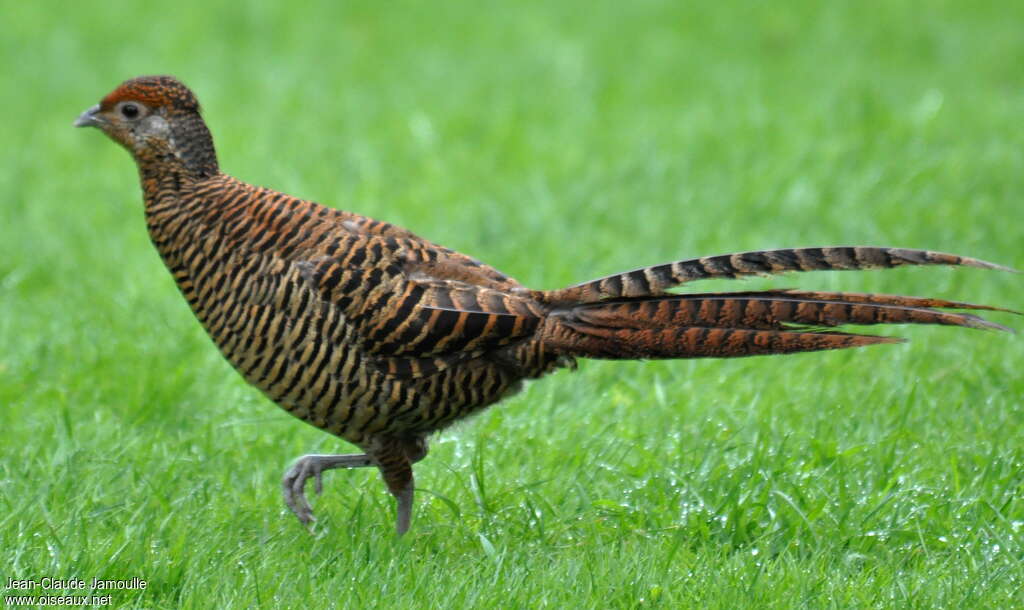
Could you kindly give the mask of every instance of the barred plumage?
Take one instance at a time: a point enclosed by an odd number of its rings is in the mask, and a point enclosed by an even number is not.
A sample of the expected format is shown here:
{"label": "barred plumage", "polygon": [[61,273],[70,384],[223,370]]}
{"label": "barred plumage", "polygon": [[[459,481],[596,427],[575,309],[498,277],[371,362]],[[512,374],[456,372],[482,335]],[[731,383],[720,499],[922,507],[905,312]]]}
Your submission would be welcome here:
{"label": "barred plumage", "polygon": [[305,482],[330,468],[376,466],[398,502],[398,533],[408,529],[413,497],[412,464],[427,455],[427,435],[518,390],[521,382],[573,364],[576,358],[658,358],[727,357],[823,350],[892,342],[899,340],[830,330],[844,324],[918,323],[1007,330],[975,315],[941,309],[994,310],[998,308],[930,298],[786,290],[674,295],[666,290],[690,280],[796,271],[869,269],[913,265],[954,265],[1006,269],[980,260],[928,251],[865,247],[810,248],[739,253],[681,261],[634,270],[556,291],[529,291],[513,279],[469,257],[429,242],[399,227],[243,183],[219,171],[213,143],[192,92],[172,77],[141,77],[124,83],[76,120],[76,126],[97,126],[132,153],[139,167],[150,237],[196,316],[228,361],[252,384],[293,415],[359,446],[364,455],[305,455],[286,473],[283,485],[286,502],[304,523],[314,518],[304,494]]}

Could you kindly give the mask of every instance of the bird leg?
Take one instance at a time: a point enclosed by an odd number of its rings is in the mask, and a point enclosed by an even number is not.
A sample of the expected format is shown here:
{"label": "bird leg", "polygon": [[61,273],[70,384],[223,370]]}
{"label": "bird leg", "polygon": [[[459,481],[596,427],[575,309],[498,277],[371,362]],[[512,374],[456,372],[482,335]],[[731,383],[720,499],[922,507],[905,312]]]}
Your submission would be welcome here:
{"label": "bird leg", "polygon": [[414,492],[414,480],[411,462],[404,452],[390,452],[376,456],[378,465],[385,483],[391,494],[395,496],[397,503],[397,517],[396,524],[397,534],[400,536],[406,532],[410,526]]}
{"label": "bird leg", "polygon": [[377,438],[368,448],[391,494],[396,498],[397,504],[396,528],[398,535],[404,534],[410,526],[414,494],[414,480],[412,464],[424,458],[428,452],[428,443],[425,437],[398,438]]}
{"label": "bird leg", "polygon": [[397,501],[397,510],[396,529],[399,536],[405,533],[410,527],[413,502],[414,492],[414,488],[411,476],[408,484],[404,487],[396,491],[392,489]]}
{"label": "bird leg", "polygon": [[391,438],[375,439],[367,448],[368,453],[337,455],[310,454],[299,458],[284,475],[282,485],[285,502],[303,524],[309,525],[315,518],[304,492],[306,481],[311,478],[315,478],[315,489],[318,496],[322,491],[322,472],[336,468],[349,468],[377,466],[390,492],[397,500],[397,517],[396,528],[399,535],[405,534],[410,525],[414,494],[414,482],[412,464],[425,457],[429,449],[425,438],[414,437],[400,440]]}
{"label": "bird leg", "polygon": [[336,468],[353,468],[370,466],[374,465],[374,460],[365,454],[326,455],[310,454],[299,458],[285,474],[282,483],[283,493],[286,504],[303,524],[309,525],[315,518],[304,491],[306,482],[309,478],[315,478],[315,490],[318,495],[322,492],[322,472],[328,470]]}

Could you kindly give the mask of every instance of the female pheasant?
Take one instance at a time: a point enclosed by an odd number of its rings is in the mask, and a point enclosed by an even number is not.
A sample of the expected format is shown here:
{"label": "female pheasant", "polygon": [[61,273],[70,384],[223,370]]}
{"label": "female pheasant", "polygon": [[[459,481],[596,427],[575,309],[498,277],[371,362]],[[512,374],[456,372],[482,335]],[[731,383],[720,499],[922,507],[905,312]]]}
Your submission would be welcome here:
{"label": "female pheasant", "polygon": [[789,271],[874,269],[910,265],[958,265],[992,269],[1007,268],[972,258],[921,250],[868,247],[805,248],[740,253],[678,261],[629,271],[555,291],[530,290],[492,267],[423,239],[400,227],[244,183],[220,171],[213,143],[194,93],[169,76],[145,76],[126,81],[75,120],[76,127],[95,126],[134,155],[140,174],[150,237],[195,315],[227,360],[251,383],[294,416],[361,447],[361,455],[304,455],[284,474],[284,501],[304,524],[314,519],[303,489],[311,477],[320,493],[323,470],[376,465],[397,502],[398,534],[409,529],[414,490],[412,464],[426,456],[428,435],[517,391],[522,382],[574,364],[576,357],[619,359],[727,357],[790,353],[892,343],[899,339],[831,331],[840,324],[924,323],[1007,330],[976,316],[942,309],[995,310],[999,308],[936,299],[886,295],[784,290],[677,295],[666,291],[691,280],[781,273]]}

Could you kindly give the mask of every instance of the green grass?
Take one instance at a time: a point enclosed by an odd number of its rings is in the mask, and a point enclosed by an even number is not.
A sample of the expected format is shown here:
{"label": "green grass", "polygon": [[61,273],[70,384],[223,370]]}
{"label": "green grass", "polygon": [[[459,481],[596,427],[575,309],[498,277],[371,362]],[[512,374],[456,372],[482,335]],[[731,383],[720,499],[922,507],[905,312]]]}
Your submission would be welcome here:
{"label": "green grass", "polygon": [[[584,364],[576,374],[562,372],[433,440],[431,455],[417,467],[419,494],[411,533],[394,539],[392,502],[373,471],[333,471],[315,505],[322,528],[310,537],[283,508],[278,480],[291,459],[309,451],[343,452],[352,448],[290,418],[243,382],[210,346],[147,240],[135,170],[126,154],[95,131],[72,130],[71,120],[123,79],[145,73],[176,73],[200,94],[225,170],[248,181],[388,220],[487,261],[534,287],[553,288],[641,264],[745,249],[852,243],[940,248],[1024,268],[1024,4],[993,2],[756,3],[354,3],[241,11],[239,3],[105,3],[4,5],[0,245],[0,589],[11,578],[144,578],[145,591],[113,593],[114,606],[143,608],[298,607],[668,607],[1010,607],[1024,605],[1024,341],[1009,335],[944,328],[897,328],[911,343],[846,352],[726,361]],[[1021,275],[932,268],[701,284],[709,290],[780,286],[922,294],[1021,308]],[[1019,318],[996,314],[993,319],[1024,329]]]}

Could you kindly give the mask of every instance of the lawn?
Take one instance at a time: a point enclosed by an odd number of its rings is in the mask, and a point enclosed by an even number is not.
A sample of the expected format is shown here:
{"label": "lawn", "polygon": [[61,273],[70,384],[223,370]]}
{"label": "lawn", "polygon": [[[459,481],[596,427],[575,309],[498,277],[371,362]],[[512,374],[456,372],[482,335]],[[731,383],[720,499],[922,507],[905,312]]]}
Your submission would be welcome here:
{"label": "lawn", "polygon": [[[390,221],[492,264],[534,288],[553,288],[641,265],[706,254],[797,245],[870,244],[949,250],[1024,269],[1024,4],[993,2],[486,3],[330,2],[275,8],[269,3],[5,3],[0,55],[4,67],[0,229],[0,589],[13,579],[144,579],[146,589],[111,592],[111,606],[149,608],[922,607],[1005,608],[1024,605],[1024,342],[1011,334],[933,327],[881,329],[911,339],[907,344],[782,357],[641,363],[583,362],[578,372],[563,371],[433,439],[431,455],[416,468],[419,495],[410,535],[395,539],[393,502],[374,471],[337,471],[326,475],[316,534],[310,536],[284,508],[279,487],[282,471],[303,452],[349,452],[352,447],[294,420],[244,383],[212,347],[147,240],[135,167],[126,154],[95,131],[72,130],[71,120],[125,78],[147,73],[173,73],[197,90],[225,170],[241,179]],[[1021,275],[969,269],[923,268],[691,284],[687,291],[783,287],[918,294],[1024,309]],[[996,313],[990,319],[1024,330],[1024,318]]]}

